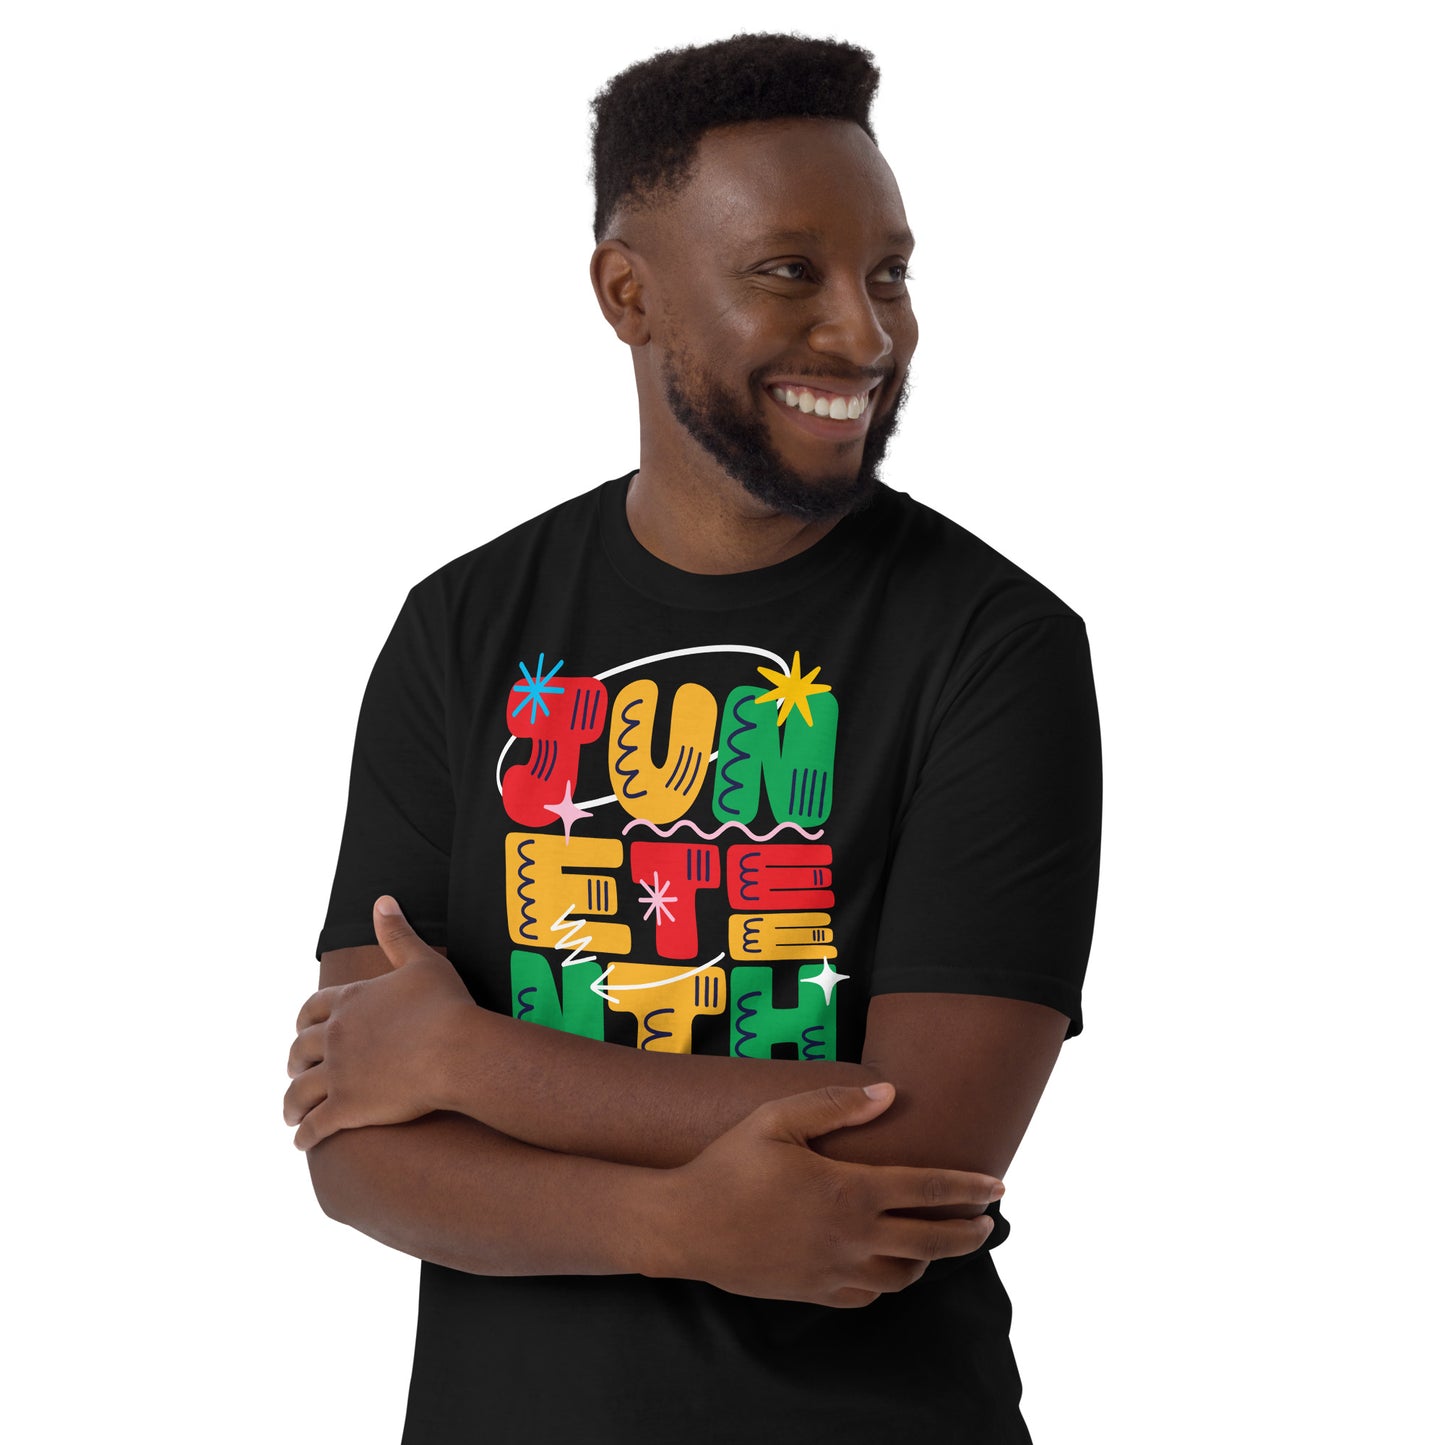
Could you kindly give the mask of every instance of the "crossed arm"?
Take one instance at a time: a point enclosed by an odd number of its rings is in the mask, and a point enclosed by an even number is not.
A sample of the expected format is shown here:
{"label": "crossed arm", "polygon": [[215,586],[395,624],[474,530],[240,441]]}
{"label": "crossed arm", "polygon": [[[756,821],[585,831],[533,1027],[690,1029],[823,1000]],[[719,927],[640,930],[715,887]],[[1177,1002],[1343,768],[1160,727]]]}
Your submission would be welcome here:
{"label": "crossed arm", "polygon": [[[1042,1005],[976,995],[896,994],[871,1001],[862,1064],[651,1054],[545,1029],[476,1007],[450,964],[419,940],[398,914],[376,914],[378,945],[323,954],[321,984],[300,1017],[285,1111],[308,1155],[314,1186],[325,1212],[416,1256],[479,1274],[632,1272],[702,1279],[745,1294],[856,1306],[916,1280],[931,1260],[978,1248],[992,1224],[980,1216],[1019,1145],[1062,1044],[1067,1018]],[[885,1085],[872,1099],[862,1087]]]}

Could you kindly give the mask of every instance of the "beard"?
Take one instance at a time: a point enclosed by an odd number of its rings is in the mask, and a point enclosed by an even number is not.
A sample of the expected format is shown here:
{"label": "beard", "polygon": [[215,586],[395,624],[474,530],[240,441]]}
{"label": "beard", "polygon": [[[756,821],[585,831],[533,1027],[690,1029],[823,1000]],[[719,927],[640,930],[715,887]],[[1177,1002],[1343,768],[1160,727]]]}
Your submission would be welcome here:
{"label": "beard", "polygon": [[[840,452],[852,449],[852,443],[840,443],[837,470],[809,477],[789,465],[772,444],[766,422],[728,395],[718,380],[696,365],[685,351],[664,355],[661,366],[666,398],[674,417],[737,483],[770,509],[809,523],[835,520],[865,507],[876,494],[881,482],[878,472],[908,393],[906,379],[887,414],[876,415],[864,438],[857,462],[844,461]],[[750,378],[750,391],[761,388],[761,372]]]}

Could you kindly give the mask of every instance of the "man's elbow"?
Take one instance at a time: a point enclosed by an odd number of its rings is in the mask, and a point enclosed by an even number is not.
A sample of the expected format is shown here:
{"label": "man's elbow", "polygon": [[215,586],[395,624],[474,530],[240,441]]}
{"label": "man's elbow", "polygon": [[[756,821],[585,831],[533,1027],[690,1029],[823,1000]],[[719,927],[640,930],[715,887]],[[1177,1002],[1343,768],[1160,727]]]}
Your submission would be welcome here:
{"label": "man's elbow", "polygon": [[378,1171],[385,1169],[386,1163],[381,1154],[386,1142],[382,1136],[396,1126],[371,1126],[365,1128],[339,1131],[322,1140],[307,1151],[307,1163],[316,1200],[328,1218],[373,1233],[366,1223],[370,1213],[367,1207],[368,1199],[374,1203],[379,1189]]}
{"label": "man's elbow", "polygon": [[344,1134],[335,1134],[311,1147],[306,1156],[309,1173],[316,1200],[327,1217],[342,1223],[347,1222],[344,1206],[345,1193],[342,1178],[342,1156],[345,1152]]}

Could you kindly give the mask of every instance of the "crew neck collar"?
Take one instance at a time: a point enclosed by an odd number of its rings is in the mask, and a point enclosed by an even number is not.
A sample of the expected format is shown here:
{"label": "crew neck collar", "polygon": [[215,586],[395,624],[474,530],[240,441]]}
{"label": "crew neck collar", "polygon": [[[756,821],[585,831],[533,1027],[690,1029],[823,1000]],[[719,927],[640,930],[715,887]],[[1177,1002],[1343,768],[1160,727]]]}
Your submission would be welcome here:
{"label": "crew neck collar", "polygon": [[599,521],[604,548],[612,565],[628,584],[652,599],[674,607],[708,610],[738,609],[772,602],[815,582],[847,559],[881,545],[891,531],[901,494],[882,484],[866,508],[843,518],[819,540],[795,556],[763,568],[724,574],[694,573],[677,568],[651,553],[636,539],[627,517],[626,502],[630,482],[637,473],[637,468],[599,488]]}

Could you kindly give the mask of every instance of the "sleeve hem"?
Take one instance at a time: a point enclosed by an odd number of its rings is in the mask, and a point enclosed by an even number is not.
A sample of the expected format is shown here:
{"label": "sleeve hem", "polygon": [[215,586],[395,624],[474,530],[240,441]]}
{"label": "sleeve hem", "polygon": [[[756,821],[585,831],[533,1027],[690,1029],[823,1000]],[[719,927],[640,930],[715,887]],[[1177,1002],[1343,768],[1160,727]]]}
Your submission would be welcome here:
{"label": "sleeve hem", "polygon": [[1021,975],[1003,971],[972,971],[949,967],[919,966],[890,972],[886,978],[873,980],[870,998],[892,993],[920,993],[929,992],[973,994],[1016,999],[1046,1005],[1065,1015],[1069,1021],[1065,1039],[1078,1035],[1083,1029],[1081,991],[1057,980],[1035,975]]}

